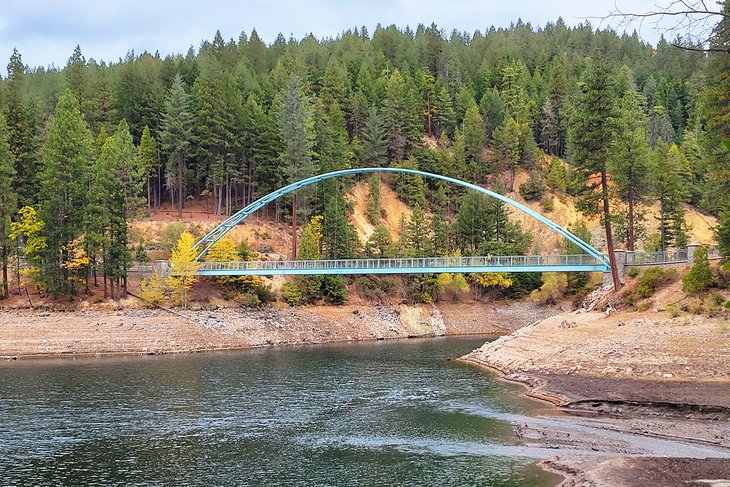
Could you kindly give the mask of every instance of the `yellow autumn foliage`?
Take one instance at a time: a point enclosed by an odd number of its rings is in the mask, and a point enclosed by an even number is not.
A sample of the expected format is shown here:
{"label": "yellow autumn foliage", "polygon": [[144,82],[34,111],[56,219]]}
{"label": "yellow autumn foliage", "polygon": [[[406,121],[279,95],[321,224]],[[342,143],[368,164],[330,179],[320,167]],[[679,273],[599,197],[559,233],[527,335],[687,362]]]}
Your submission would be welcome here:
{"label": "yellow autumn foliage", "polygon": [[183,232],[172,251],[172,255],[169,262],[170,266],[169,274],[167,278],[167,283],[173,294],[173,300],[175,304],[179,304],[185,309],[187,306],[187,297],[188,291],[197,279],[196,272],[200,267],[200,263],[196,260],[197,252],[193,247],[195,242],[192,236],[189,232]]}
{"label": "yellow autumn foliage", "polygon": [[165,291],[165,285],[163,279],[157,274],[153,274],[149,279],[143,279],[140,283],[140,296],[147,307],[152,308],[159,304],[164,299]]}

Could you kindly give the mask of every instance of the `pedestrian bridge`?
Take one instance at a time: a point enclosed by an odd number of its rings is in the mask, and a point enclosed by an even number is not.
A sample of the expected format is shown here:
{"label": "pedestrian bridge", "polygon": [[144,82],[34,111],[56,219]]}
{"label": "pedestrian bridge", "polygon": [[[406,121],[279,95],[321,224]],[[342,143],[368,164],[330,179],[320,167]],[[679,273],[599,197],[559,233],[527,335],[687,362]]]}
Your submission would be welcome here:
{"label": "pedestrian bridge", "polygon": [[605,272],[609,269],[605,262],[586,254],[574,255],[497,256],[444,257],[319,260],[246,261],[242,262],[201,262],[197,274],[203,276],[290,275],[383,274],[405,274],[519,272]]}
{"label": "pedestrian bridge", "polygon": [[[503,195],[480,186],[450,177],[417,170],[393,167],[378,168],[354,168],[317,175],[288,185],[258,199],[226,219],[195,244],[200,264],[197,274],[208,276],[243,275],[362,274],[410,274],[466,272],[509,272],[608,271],[610,267],[608,257],[561,226],[530,208]],[[540,222],[572,243],[585,255],[448,257],[404,258],[392,259],[371,259],[263,261],[253,262],[205,262],[204,256],[221,238],[243,220],[268,204],[287,194],[328,179],[368,173],[400,173],[441,180],[473,190],[498,200],[524,213]]]}

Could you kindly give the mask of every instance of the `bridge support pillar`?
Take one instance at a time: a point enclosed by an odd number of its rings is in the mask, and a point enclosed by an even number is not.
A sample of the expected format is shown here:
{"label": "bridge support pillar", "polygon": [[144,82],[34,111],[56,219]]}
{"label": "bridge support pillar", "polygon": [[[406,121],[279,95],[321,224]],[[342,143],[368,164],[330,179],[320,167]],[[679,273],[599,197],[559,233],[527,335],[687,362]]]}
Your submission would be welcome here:
{"label": "bridge support pillar", "polygon": [[694,262],[694,255],[697,250],[700,246],[700,244],[696,243],[691,243],[693,244],[688,244],[687,249],[687,260],[688,264],[692,265]]}

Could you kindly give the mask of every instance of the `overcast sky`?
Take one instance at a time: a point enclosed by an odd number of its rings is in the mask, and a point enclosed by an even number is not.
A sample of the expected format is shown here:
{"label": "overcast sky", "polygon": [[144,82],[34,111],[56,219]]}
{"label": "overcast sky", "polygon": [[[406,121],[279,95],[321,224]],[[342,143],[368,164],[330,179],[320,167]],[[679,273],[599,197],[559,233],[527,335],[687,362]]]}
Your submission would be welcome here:
{"label": "overcast sky", "polygon": [[[242,31],[249,33],[255,27],[263,41],[271,44],[279,32],[299,39],[310,32],[319,38],[334,36],[348,28],[365,25],[371,34],[377,24],[416,27],[420,22],[427,25],[433,22],[448,33],[455,28],[461,31],[487,30],[490,26],[506,26],[519,18],[538,27],[561,16],[569,26],[577,24],[586,18],[606,15],[617,5],[624,11],[649,11],[661,0],[369,0],[144,0],[2,0],[0,14],[0,72],[5,75],[5,66],[13,48],[17,47],[27,65],[34,66],[65,65],[75,46],[79,44],[85,57],[115,62],[132,49],[136,52],[184,53],[191,45],[197,49],[203,39],[211,40],[216,30],[220,29],[224,39],[237,38]],[[639,32],[645,40],[655,43],[658,36],[648,24]],[[596,27],[600,22],[593,19],[592,24]]]}

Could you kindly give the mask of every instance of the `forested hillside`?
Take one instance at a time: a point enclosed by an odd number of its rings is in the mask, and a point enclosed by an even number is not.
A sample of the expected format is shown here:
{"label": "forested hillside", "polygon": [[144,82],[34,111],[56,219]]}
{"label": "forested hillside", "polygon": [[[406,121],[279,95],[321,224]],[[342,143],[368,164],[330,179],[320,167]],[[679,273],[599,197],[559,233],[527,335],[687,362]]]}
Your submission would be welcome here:
{"label": "forested hillside", "polygon": [[[633,35],[595,29],[587,23],[571,29],[560,19],[539,29],[520,21],[506,29],[444,33],[436,25],[349,30],[333,38],[277,39],[268,45],[254,31],[226,41],[219,35],[181,56],[131,53],[114,63],[86,59],[78,47],[62,69],[25,67],[20,52],[13,52],[0,87],[0,240],[5,289],[26,264],[40,287],[54,294],[79,292],[100,274],[116,289],[122,287],[134,253],[127,222],[170,202],[181,213],[190,200],[204,201],[215,215],[227,215],[272,190],[314,174],[351,167],[400,166],[442,174],[509,192],[517,191],[527,200],[540,200],[547,189],[577,198],[586,216],[605,212],[610,207],[614,238],[630,248],[686,246],[685,203],[719,217],[730,205],[730,166],[724,140],[730,138],[730,55],[675,48],[664,40],[652,47]],[[526,253],[532,236],[508,220],[502,205],[442,183],[403,176],[370,180],[369,220],[377,228],[363,247],[354,239],[342,190],[354,182],[323,184],[295,200],[302,227],[313,215],[323,215],[303,230],[299,251],[301,258],[369,256]],[[394,243],[383,225],[377,196],[385,180],[414,211],[410,219],[402,222],[403,239]],[[660,201],[660,232],[652,236],[645,233],[645,206]],[[291,198],[270,209],[267,217],[287,220],[292,213]],[[514,177],[519,170],[530,172],[527,181],[517,186]],[[325,294],[342,283],[316,282]],[[417,293],[429,293],[428,283],[417,278]],[[728,46],[727,27],[713,42]]]}

